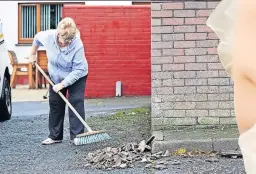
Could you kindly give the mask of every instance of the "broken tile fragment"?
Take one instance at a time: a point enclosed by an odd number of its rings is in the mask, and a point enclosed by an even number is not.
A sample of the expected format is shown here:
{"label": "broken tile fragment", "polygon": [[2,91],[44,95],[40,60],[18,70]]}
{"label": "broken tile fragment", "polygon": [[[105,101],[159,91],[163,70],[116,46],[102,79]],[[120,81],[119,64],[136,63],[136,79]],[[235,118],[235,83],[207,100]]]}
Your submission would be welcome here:
{"label": "broken tile fragment", "polygon": [[111,152],[112,147],[111,149],[111,147],[107,147],[106,150],[107,152]]}
{"label": "broken tile fragment", "polygon": [[209,158],[204,161],[208,162],[219,162],[219,159],[217,158]]}
{"label": "broken tile fragment", "polygon": [[143,157],[141,161],[142,163],[146,163],[147,162],[147,158],[145,157]]}
{"label": "broken tile fragment", "polygon": [[94,156],[94,153],[88,153],[87,158],[85,158],[89,161],[93,161],[92,160]]}
{"label": "broken tile fragment", "polygon": [[97,163],[104,159],[104,153],[103,152],[101,153],[97,156],[94,157],[92,161],[95,163]]}
{"label": "broken tile fragment", "polygon": [[128,152],[122,151],[121,154],[125,156],[128,156],[130,154]]}
{"label": "broken tile fragment", "polygon": [[120,165],[120,168],[126,168],[128,166],[126,165],[128,164],[124,163]]}
{"label": "broken tile fragment", "polygon": [[163,153],[163,151],[162,151],[155,153],[155,155],[162,155]]}
{"label": "broken tile fragment", "polygon": [[231,158],[235,157],[238,158],[242,158],[242,154],[241,151],[236,151],[231,150],[227,151],[224,151],[220,152],[219,156],[220,155],[222,157],[226,157]]}
{"label": "broken tile fragment", "polygon": [[169,150],[166,150],[164,154],[161,156],[165,157],[169,157],[170,155],[170,154]]}
{"label": "broken tile fragment", "polygon": [[118,148],[112,148],[111,150],[113,154],[117,154],[119,152]]}
{"label": "broken tile fragment", "polygon": [[144,139],[143,142],[142,140],[139,144],[138,150],[141,152],[144,152],[146,147],[146,143]]}
{"label": "broken tile fragment", "polygon": [[176,160],[173,161],[169,164],[174,165],[180,165],[182,163],[180,161]]}
{"label": "broken tile fragment", "polygon": [[155,162],[158,164],[164,164],[164,165],[168,164],[168,162],[164,160],[159,161]]}
{"label": "broken tile fragment", "polygon": [[107,168],[106,171],[114,170],[113,169],[113,168]]}
{"label": "broken tile fragment", "polygon": [[167,166],[166,165],[158,164],[160,165],[151,166],[154,168],[158,170],[168,169],[167,168]]}
{"label": "broken tile fragment", "polygon": [[152,166],[152,164],[148,164],[144,167],[147,168],[153,167]]}

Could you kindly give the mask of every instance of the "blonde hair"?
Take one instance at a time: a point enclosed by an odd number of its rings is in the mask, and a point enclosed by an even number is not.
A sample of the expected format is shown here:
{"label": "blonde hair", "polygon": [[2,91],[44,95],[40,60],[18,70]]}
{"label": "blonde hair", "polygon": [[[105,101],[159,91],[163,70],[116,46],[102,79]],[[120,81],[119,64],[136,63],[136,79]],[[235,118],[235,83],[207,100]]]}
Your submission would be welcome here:
{"label": "blonde hair", "polygon": [[76,25],[73,19],[69,17],[65,17],[67,18],[63,18],[58,24],[57,30],[60,34],[60,38],[61,37],[65,40],[69,40],[74,38],[75,36],[80,35],[80,33],[76,26]]}

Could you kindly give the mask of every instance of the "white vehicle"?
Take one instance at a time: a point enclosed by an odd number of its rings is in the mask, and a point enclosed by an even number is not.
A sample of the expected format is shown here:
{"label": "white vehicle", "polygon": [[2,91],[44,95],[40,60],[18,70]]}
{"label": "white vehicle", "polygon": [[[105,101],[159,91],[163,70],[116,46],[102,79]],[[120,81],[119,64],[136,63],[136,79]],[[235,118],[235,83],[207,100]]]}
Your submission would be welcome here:
{"label": "white vehicle", "polygon": [[6,48],[5,43],[3,29],[3,24],[1,18],[0,21],[0,122],[7,121],[5,120],[10,120],[12,113],[12,103],[11,96],[10,77],[10,62]]}

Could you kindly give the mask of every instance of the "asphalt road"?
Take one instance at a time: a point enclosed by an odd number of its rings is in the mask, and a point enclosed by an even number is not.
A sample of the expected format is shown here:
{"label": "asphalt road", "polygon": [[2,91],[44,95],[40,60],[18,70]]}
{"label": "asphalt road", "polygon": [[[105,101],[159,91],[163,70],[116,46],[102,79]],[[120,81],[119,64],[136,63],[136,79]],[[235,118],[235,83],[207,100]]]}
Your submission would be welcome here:
{"label": "asphalt road", "polygon": [[[28,115],[30,116],[23,115],[25,116],[15,116],[9,121],[0,124],[0,173],[3,174],[24,174],[32,173],[35,174],[47,173],[58,174],[80,174],[89,173],[91,174],[106,173],[120,174],[125,173],[132,173],[137,174],[142,173],[149,174],[147,173],[176,174],[189,174],[200,173],[204,174],[208,173],[225,174],[244,174],[244,168],[242,159],[232,159],[220,158],[218,162],[206,162],[206,157],[180,158],[182,157],[170,157],[169,161],[168,168],[163,170],[149,169],[145,168],[145,164],[139,163],[132,168],[124,169],[117,169],[112,171],[104,172],[100,170],[93,169],[88,169],[83,166],[83,162],[88,152],[109,146],[116,146],[123,142],[118,142],[118,137],[114,138],[112,141],[99,144],[76,146],[72,145],[69,141],[68,119],[66,117],[65,124],[64,139],[63,143],[49,146],[42,146],[41,141],[48,136],[48,131],[47,126],[48,122],[47,115],[34,116]],[[122,141],[127,140],[128,142],[137,138],[133,136],[129,137],[128,134],[120,138]],[[123,131],[116,127],[115,131],[119,132],[120,137]],[[177,165],[172,164],[175,159],[179,164]]]}

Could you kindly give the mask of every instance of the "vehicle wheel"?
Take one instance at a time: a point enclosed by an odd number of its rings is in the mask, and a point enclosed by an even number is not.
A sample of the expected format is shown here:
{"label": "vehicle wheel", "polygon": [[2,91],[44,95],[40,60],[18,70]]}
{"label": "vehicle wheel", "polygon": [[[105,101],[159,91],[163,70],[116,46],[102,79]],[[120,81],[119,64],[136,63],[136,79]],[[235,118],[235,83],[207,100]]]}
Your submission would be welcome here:
{"label": "vehicle wheel", "polygon": [[1,115],[0,117],[0,121],[3,121],[10,120],[12,113],[12,106],[11,93],[11,89],[10,84],[7,78],[5,76],[4,78],[2,91],[2,95],[0,99],[0,111]]}

